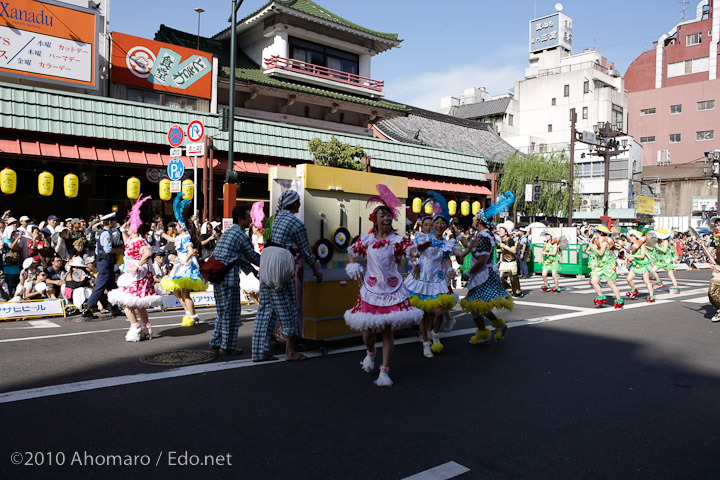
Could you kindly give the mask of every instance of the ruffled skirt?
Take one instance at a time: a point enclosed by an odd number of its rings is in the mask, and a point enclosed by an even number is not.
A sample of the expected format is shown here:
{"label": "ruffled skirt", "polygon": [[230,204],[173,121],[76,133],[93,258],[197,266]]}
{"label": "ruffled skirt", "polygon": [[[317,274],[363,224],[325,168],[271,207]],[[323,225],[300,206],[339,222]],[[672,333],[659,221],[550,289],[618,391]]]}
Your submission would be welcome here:
{"label": "ruffled skirt", "polygon": [[485,282],[471,289],[466,297],[459,302],[464,311],[471,313],[487,314],[495,308],[503,308],[512,311],[514,307],[513,301],[506,292],[498,275],[492,272]]}
{"label": "ruffled skirt", "polygon": [[458,303],[458,295],[449,293],[432,295],[426,295],[420,294],[410,291],[409,300],[412,306],[413,306],[428,313],[435,312],[438,308],[442,308],[446,312],[450,311]]}
{"label": "ruffled skirt", "polygon": [[361,331],[369,329],[381,329],[387,326],[395,328],[399,328],[419,323],[423,316],[423,311],[412,306],[410,302],[407,298],[403,301],[397,304],[389,306],[376,306],[364,301],[359,295],[357,301],[353,308],[345,312],[344,317],[346,323],[352,330]]}
{"label": "ruffled skirt", "polygon": [[255,275],[251,274],[246,274],[242,271],[240,274],[240,288],[245,292],[250,294],[259,293],[259,289],[260,285],[259,281]]}
{"label": "ruffled skirt", "polygon": [[207,290],[208,286],[207,282],[201,277],[198,263],[196,259],[192,258],[188,263],[183,264],[177,263],[168,275],[162,279],[160,285],[163,290],[170,293],[178,290],[203,291]]}
{"label": "ruffled skirt", "polygon": [[124,292],[119,288],[108,292],[108,300],[111,304],[120,305],[124,307],[137,308],[150,308],[162,306],[163,302],[161,295],[154,294],[145,296],[139,296]]}

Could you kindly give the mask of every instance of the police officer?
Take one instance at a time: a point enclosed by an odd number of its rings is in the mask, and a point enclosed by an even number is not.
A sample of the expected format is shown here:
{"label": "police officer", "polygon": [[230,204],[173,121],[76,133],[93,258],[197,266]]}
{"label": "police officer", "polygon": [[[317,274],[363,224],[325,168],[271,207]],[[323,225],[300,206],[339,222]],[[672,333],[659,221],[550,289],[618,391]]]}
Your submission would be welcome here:
{"label": "police officer", "polygon": [[[98,273],[92,293],[83,312],[83,316],[89,318],[93,317],[92,309],[100,301],[107,309],[108,301],[106,292],[116,288],[114,268],[117,261],[117,254],[123,252],[123,245],[117,241],[119,234],[116,228],[117,224],[116,219],[116,213],[114,212],[100,218],[103,228],[97,239],[96,248],[97,269]],[[122,313],[117,306],[113,306],[112,311],[113,315],[119,315]]]}

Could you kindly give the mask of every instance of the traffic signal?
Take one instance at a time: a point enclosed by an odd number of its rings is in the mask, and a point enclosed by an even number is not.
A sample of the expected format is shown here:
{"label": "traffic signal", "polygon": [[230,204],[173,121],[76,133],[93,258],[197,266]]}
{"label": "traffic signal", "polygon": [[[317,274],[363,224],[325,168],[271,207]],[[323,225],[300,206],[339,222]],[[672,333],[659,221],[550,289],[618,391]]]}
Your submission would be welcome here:
{"label": "traffic signal", "polygon": [[533,190],[532,201],[534,202],[538,202],[540,201],[541,191],[541,185],[533,185]]}
{"label": "traffic signal", "polygon": [[221,110],[221,114],[220,131],[224,132],[229,131],[230,125],[230,108],[222,108]]}

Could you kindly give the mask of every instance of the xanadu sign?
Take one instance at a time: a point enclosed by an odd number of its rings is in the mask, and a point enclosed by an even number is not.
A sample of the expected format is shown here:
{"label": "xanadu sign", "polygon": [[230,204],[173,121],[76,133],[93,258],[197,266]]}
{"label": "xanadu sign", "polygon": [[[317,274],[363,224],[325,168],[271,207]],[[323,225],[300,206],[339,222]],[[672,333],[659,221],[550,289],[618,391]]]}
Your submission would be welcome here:
{"label": "xanadu sign", "polygon": [[49,83],[93,89],[97,89],[97,10],[56,3],[51,0],[40,1],[34,0],[1,0],[0,5],[0,75],[33,80]]}
{"label": "xanadu sign", "polygon": [[209,54],[196,50],[114,32],[112,54],[112,81],[135,86],[196,97],[211,98],[212,76],[212,58]]}

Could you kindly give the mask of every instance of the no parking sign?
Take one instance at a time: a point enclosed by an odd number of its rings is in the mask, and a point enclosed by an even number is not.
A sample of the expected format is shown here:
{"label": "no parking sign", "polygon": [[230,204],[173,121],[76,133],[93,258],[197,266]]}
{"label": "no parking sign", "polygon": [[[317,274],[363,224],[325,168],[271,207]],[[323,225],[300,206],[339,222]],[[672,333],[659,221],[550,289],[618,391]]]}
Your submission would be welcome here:
{"label": "no parking sign", "polygon": [[169,144],[173,147],[177,147],[181,145],[183,141],[184,135],[182,127],[178,125],[173,125],[168,132],[168,140]]}

